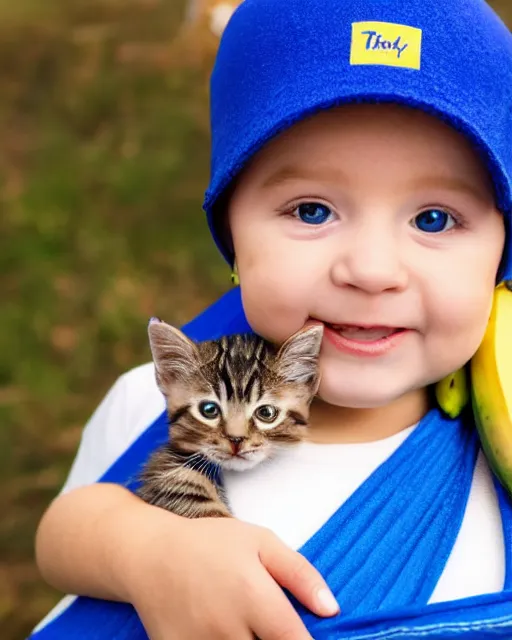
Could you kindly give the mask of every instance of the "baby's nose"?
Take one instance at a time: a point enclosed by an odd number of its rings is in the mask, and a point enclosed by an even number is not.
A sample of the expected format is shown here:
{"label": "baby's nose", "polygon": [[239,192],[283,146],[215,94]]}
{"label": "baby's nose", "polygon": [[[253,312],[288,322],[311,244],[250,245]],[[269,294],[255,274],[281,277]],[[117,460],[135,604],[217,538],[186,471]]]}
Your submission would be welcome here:
{"label": "baby's nose", "polygon": [[331,277],[334,283],[340,286],[350,285],[373,294],[391,290],[402,290],[407,286],[408,278],[408,272],[403,259],[403,249],[400,242],[393,238],[391,234],[377,234],[370,232],[359,235],[354,243],[339,254],[331,269]]}

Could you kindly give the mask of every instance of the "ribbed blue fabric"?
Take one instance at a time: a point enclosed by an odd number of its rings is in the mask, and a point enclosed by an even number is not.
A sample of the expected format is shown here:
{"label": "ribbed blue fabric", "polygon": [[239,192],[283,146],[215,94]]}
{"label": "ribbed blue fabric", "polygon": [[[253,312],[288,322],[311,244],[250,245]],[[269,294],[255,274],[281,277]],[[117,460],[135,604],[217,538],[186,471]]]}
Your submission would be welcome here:
{"label": "ribbed blue fabric", "polygon": [[[482,640],[512,637],[512,503],[496,482],[504,528],[506,555],[506,583],[502,592],[447,603],[427,604],[449,556],[460,528],[470,489],[479,444],[470,414],[463,420],[449,421],[433,409],[393,455],[377,469],[330,519],[300,550],[323,574],[340,603],[343,613],[332,619],[320,619],[291,599],[314,638],[318,640],[370,640],[398,638],[412,638]],[[37,640],[147,640],[147,636],[134,609],[129,605],[79,597],[65,612],[30,638]],[[168,421],[162,414],[113,465],[100,481],[120,483],[134,490],[137,473],[155,447],[168,438]],[[248,330],[238,290],[233,290],[183,330],[197,340]]]}
{"label": "ribbed blue fabric", "polygon": [[[478,148],[494,179],[498,205],[510,227],[512,180],[512,35],[484,0],[243,0],[223,34],[211,80],[211,121],[212,143],[211,178],[204,203],[209,224],[218,246],[229,262],[232,256],[220,237],[215,222],[216,202],[250,158],[271,138],[296,122],[321,109],[350,102],[396,102],[419,108],[438,116],[466,135]],[[386,22],[414,27],[422,31],[420,70],[380,65],[351,65],[350,60],[352,24],[367,21]],[[501,277],[512,278],[512,257],[509,239]]]}

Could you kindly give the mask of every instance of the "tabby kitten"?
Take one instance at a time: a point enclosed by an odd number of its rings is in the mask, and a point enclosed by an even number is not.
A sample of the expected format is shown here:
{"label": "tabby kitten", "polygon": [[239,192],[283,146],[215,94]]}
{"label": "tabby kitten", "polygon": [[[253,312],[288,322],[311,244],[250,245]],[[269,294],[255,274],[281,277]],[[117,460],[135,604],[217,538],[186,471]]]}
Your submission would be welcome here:
{"label": "tabby kitten", "polygon": [[219,469],[248,470],[267,459],[281,447],[298,443],[304,439],[310,404],[318,388],[318,359],[323,333],[323,325],[310,326],[293,335],[279,349],[256,335],[235,335],[217,340],[194,343],[179,330],[153,317],[150,322],[148,330],[158,386],[166,398],[168,415],[171,423],[170,440],[152,455],[140,476],[141,484],[138,495],[147,502],[189,518],[231,516],[229,505],[216,476]]}

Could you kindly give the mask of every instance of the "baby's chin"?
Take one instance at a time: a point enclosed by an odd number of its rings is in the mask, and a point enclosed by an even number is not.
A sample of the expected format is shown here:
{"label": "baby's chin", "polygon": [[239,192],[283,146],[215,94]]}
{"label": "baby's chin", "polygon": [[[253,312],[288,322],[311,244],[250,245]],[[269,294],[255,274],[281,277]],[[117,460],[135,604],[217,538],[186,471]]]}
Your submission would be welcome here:
{"label": "baby's chin", "polygon": [[335,382],[331,385],[323,383],[320,387],[317,394],[318,398],[325,403],[333,406],[348,409],[374,409],[384,407],[391,404],[410,391],[409,385],[390,385],[387,389],[382,385],[367,385],[357,384],[347,385],[340,389],[339,383]]}

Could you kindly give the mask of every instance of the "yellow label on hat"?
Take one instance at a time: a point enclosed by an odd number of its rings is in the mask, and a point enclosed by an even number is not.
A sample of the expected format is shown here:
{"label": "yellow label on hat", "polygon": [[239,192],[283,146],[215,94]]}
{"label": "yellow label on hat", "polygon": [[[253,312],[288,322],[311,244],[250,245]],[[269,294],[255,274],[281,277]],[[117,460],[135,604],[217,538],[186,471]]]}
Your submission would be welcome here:
{"label": "yellow label on hat", "polygon": [[422,30],[405,25],[383,22],[359,22],[352,24],[352,37],[350,61],[351,65],[383,65],[415,69],[419,70],[421,65]]}

